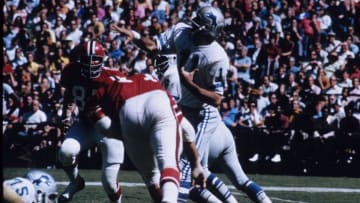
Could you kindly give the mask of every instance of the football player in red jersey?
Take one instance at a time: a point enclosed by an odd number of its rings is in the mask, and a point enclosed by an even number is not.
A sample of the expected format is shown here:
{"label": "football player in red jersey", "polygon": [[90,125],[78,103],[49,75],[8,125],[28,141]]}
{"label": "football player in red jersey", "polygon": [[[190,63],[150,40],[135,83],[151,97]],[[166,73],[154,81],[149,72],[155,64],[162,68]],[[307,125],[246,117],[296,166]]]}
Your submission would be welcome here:
{"label": "football player in red jersey", "polygon": [[[91,40],[82,44],[80,51],[80,62],[74,62],[65,67],[62,73],[60,84],[65,88],[64,99],[64,122],[69,128],[61,147],[59,151],[59,160],[62,164],[65,171],[70,180],[70,183],[65,190],[59,197],[59,203],[68,202],[72,199],[74,194],[84,188],[84,180],[79,174],[77,164],[77,158],[80,153],[96,145],[100,148],[102,156],[102,184],[111,202],[121,202],[121,190],[117,178],[120,165],[123,161],[124,153],[124,149],[122,141],[113,137],[118,137],[117,135],[105,137],[102,132],[96,130],[98,125],[102,125],[102,123],[93,124],[89,119],[85,110],[88,103],[88,98],[95,94],[98,88],[104,84],[110,75],[114,77],[123,76],[122,72],[116,72],[103,67],[103,63],[105,55],[105,51],[102,45],[98,41]],[[78,120],[73,122],[70,127],[71,122],[73,112],[78,112]],[[118,122],[113,122],[111,128],[116,130]],[[116,119],[118,116],[112,116],[111,111],[107,114]],[[115,130],[113,132],[121,132]]]}
{"label": "football player in red jersey", "polygon": [[[111,107],[119,116],[121,127],[122,137],[124,141],[128,155],[141,175],[148,188],[153,199],[157,202],[177,202],[178,189],[179,185],[179,174],[178,161],[182,146],[182,142],[181,133],[179,129],[178,123],[181,118],[181,112],[176,111],[176,104],[167,93],[158,80],[149,75],[137,74],[128,77],[114,76],[109,77],[108,83],[104,87],[99,89],[93,99],[93,105],[89,105],[88,112],[93,112],[92,116],[95,118],[95,123],[102,123],[101,127],[104,132],[107,132],[112,123],[105,112],[107,107]],[[161,189],[161,193],[156,192],[156,188]]]}

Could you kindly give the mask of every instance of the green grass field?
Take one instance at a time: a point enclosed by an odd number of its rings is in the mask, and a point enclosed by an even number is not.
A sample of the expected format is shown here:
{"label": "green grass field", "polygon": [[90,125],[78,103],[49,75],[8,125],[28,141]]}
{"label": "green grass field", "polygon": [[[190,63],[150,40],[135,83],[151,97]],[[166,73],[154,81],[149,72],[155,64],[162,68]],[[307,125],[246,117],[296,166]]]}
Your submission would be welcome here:
{"label": "green grass field", "polygon": [[[330,177],[314,177],[292,176],[270,175],[249,175],[250,178],[263,186],[274,203],[280,203],[284,202],[291,203],[360,203],[360,178]],[[86,181],[87,186],[75,196],[72,202],[77,203],[103,203],[108,202],[105,193],[102,188],[100,182],[100,170],[79,170]],[[136,203],[145,203],[152,202],[137,172],[133,171],[121,171],[119,177],[120,181],[123,185],[123,202]],[[43,169],[52,175],[58,183],[58,189],[61,193],[65,187],[67,179],[64,172],[60,169]],[[24,168],[3,168],[3,178],[7,179],[18,176],[21,176],[28,170]],[[240,203],[246,203],[251,202],[244,193],[236,190],[230,186],[233,193]],[[229,181],[225,178],[223,174],[218,174],[228,185]],[[141,183],[136,185],[131,183]]]}

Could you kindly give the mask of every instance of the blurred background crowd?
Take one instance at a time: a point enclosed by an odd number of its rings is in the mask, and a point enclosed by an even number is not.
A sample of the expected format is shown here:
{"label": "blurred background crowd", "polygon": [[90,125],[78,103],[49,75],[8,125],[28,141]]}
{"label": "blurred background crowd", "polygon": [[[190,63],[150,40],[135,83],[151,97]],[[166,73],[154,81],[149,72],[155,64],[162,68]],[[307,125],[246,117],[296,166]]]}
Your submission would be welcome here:
{"label": "blurred background crowd", "polygon": [[[354,0],[214,0],[208,3],[221,10],[225,18],[225,28],[218,41],[228,53],[231,69],[228,73],[226,92],[220,109],[225,123],[232,131],[238,145],[239,158],[246,168],[252,166],[277,165],[283,166],[282,173],[309,173],[312,169],[324,167],[345,169],[336,172],[346,176],[348,169],[360,168],[360,2]],[[105,29],[99,39],[109,53],[104,65],[127,72],[141,72],[156,75],[153,58],[139,48],[125,35],[110,30],[111,23],[136,31],[144,37],[151,37],[166,30],[181,20],[189,20],[195,15],[197,8],[207,3],[199,0],[79,0],[5,0],[2,7],[3,17],[3,151],[5,166],[57,167],[56,154],[65,134],[61,127],[63,91],[59,84],[62,69],[69,63],[77,59],[76,48],[79,43],[92,37],[98,30],[97,23],[101,22]],[[95,147],[83,155],[83,159],[88,159],[89,163],[83,161],[83,167],[95,167],[94,163],[99,160],[99,151]]]}

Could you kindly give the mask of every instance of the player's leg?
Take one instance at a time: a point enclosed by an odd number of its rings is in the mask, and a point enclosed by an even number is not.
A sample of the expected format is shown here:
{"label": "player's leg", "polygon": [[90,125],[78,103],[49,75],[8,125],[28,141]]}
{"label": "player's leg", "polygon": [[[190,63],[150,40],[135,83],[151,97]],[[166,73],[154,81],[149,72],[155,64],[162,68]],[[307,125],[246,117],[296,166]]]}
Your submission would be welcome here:
{"label": "player's leg", "polygon": [[141,140],[141,142],[133,142],[129,141],[125,136],[124,139],[124,143],[126,147],[126,151],[130,159],[141,176],[145,183],[150,195],[154,202],[158,203],[161,202],[162,196],[160,185],[160,172],[155,162],[155,157],[153,156],[153,152],[150,145],[149,146],[150,141],[149,139]]}
{"label": "player's leg", "polygon": [[[196,188],[190,192],[189,197],[194,201],[200,203],[221,203],[221,201],[209,191],[206,189],[199,187],[200,188]],[[184,149],[185,151],[185,143],[190,142],[194,142],[195,140],[195,131],[193,127],[189,121],[184,117],[183,118],[180,124],[181,129],[183,134]],[[185,187],[183,184],[183,187],[180,187],[179,196],[178,202],[182,202],[187,200],[187,195],[190,191],[184,191]],[[187,189],[191,187],[190,183],[188,187],[187,185]],[[184,199],[183,194],[187,194],[185,198]],[[200,159],[199,161],[199,166],[200,164]]]}
{"label": "player's leg", "polygon": [[83,178],[79,174],[78,166],[77,161],[78,155],[83,151],[89,148],[95,144],[95,140],[93,136],[88,129],[90,127],[83,126],[79,123],[75,123],[69,130],[66,136],[64,141],[61,146],[59,151],[58,158],[63,167],[63,168],[69,179],[70,183],[64,191],[59,198],[59,203],[64,202],[69,202],[72,198],[75,193],[83,189],[85,185]]}
{"label": "player's leg", "polygon": [[[271,202],[271,201],[262,188],[256,183],[250,180],[243,170],[239,161],[237,154],[235,143],[232,135],[229,129],[225,125],[221,125],[219,128],[220,133],[214,135],[214,140],[210,144],[210,146],[216,148],[217,145],[223,147],[222,152],[218,152],[219,156],[217,160],[220,166],[222,166],[223,171],[232,183],[237,189],[241,190],[247,194],[249,198],[255,202],[263,203],[267,203]],[[221,144],[219,142],[221,137]]]}
{"label": "player's leg", "polygon": [[[219,199],[224,202],[237,202],[225,184],[215,175],[211,173],[208,169],[208,159],[210,146],[210,141],[213,135],[216,131],[218,126],[221,121],[221,118],[216,108],[211,106],[205,106],[202,110],[198,112],[190,111],[188,109],[184,109],[184,115],[196,129],[196,137],[195,141],[201,160],[201,164],[205,171],[207,178],[207,187],[211,192],[207,192],[203,189],[194,189],[189,192],[189,188],[191,177],[191,172],[190,167],[188,162],[182,160],[181,188],[181,190],[179,197],[180,201],[186,202],[189,194],[191,194],[190,198],[199,202],[198,198],[206,199],[211,202],[218,202]],[[211,195],[211,193],[217,196]]]}
{"label": "player's leg", "polygon": [[[167,151],[160,160],[159,166],[159,170],[156,170],[155,150],[164,150],[162,145],[158,145],[154,149],[153,145],[154,139],[152,139],[154,125],[158,122],[157,116],[162,115],[164,105],[165,106],[170,104],[168,99],[166,104],[163,104],[162,100],[157,100],[164,95],[167,97],[165,93],[161,92],[162,94],[150,98],[150,93],[143,94],[130,99],[125,103],[120,112],[120,122],[122,125],[122,132],[127,152],[130,158],[145,182],[154,201],[159,202],[159,195],[162,200],[160,201],[171,202],[176,202],[177,192],[177,186],[175,182],[179,179],[175,152],[176,146],[171,149],[173,153],[170,156],[171,161],[164,161],[161,159],[169,159]],[[176,125],[170,132],[166,132],[166,136],[171,136],[176,140],[175,135],[171,131],[176,131]],[[172,110],[170,113],[174,120],[175,120]],[[161,166],[163,170],[160,170],[160,164]],[[158,195],[160,190],[162,194]],[[168,112],[164,115],[168,116]],[[171,194],[175,191],[175,195]]]}
{"label": "player's leg", "polygon": [[[184,116],[189,122],[196,131],[195,138],[195,143],[201,162],[202,167],[204,168],[204,164],[207,165],[206,159],[202,159],[208,148],[208,144],[207,139],[203,139],[205,135],[206,129],[208,119],[204,119],[203,120],[204,116],[200,116],[200,111],[202,110],[188,108],[183,106],[182,109]],[[189,195],[191,187],[191,167],[189,162],[185,156],[182,156],[180,164],[181,172],[179,197],[178,200],[180,202],[185,202],[189,199]],[[181,125],[186,128],[186,121]],[[194,198],[200,197],[197,194]],[[194,201],[200,201],[195,199],[194,199]],[[189,132],[184,132],[187,133]]]}
{"label": "player's leg", "polygon": [[156,91],[151,94],[150,100],[149,98],[146,103],[148,108],[147,113],[152,120],[146,124],[151,131],[151,144],[161,173],[160,184],[163,194],[162,202],[177,202],[179,182],[179,168],[178,164],[180,153],[182,150],[182,141],[181,132],[173,110],[170,104],[169,99],[165,92]]}
{"label": "player's leg", "polygon": [[120,184],[118,180],[118,174],[120,167],[123,162],[124,158],[124,146],[121,140],[115,138],[103,137],[99,142],[99,144],[102,156],[102,183],[103,187],[109,198],[111,202],[117,203],[121,203],[121,194],[122,196]]}

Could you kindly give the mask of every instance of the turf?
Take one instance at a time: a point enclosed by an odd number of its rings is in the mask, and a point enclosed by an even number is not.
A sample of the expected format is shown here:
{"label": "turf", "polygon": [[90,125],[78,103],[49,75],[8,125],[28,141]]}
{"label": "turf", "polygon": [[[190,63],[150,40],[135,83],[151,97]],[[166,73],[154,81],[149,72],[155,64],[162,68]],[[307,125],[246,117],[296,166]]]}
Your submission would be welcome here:
{"label": "turf", "polygon": [[[360,178],[332,177],[316,177],[294,176],[268,175],[260,175],[254,174],[249,176],[250,178],[266,188],[271,187],[314,187],[337,188],[345,188],[360,189]],[[276,191],[271,190],[266,191],[274,203],[286,202],[295,203],[360,203],[360,193],[358,192],[345,193],[335,192],[306,192],[284,191]],[[72,202],[77,203],[104,203],[108,201],[104,191],[101,186],[88,186],[84,190],[76,194]],[[152,202],[144,186],[139,186],[137,187],[123,187],[123,202],[137,203]],[[134,171],[121,171],[119,176],[120,182],[138,183],[142,183],[141,177]],[[100,170],[82,170],[79,171],[87,182],[100,182]],[[22,176],[28,169],[22,168],[3,168],[3,177],[6,179],[18,176]],[[51,174],[58,182],[63,181],[68,181],[64,172],[60,169],[42,169]],[[252,202],[242,192],[232,189],[233,193],[240,203]],[[59,193],[66,187],[63,185],[58,185]],[[227,179],[221,174],[218,175],[227,183],[229,183]]]}

